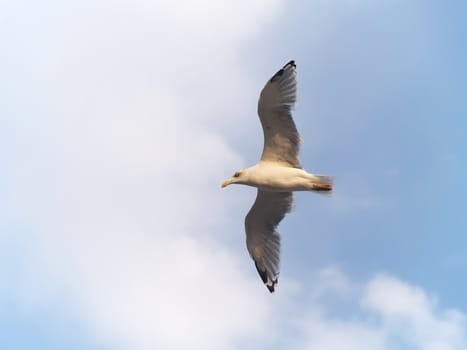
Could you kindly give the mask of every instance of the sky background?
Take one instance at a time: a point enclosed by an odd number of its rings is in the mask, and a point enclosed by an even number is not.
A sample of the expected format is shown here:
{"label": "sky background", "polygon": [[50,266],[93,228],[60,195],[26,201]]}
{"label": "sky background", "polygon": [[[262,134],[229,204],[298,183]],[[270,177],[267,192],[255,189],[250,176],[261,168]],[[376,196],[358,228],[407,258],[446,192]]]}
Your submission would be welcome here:
{"label": "sky background", "polygon": [[[115,350],[178,349],[409,350],[467,349],[467,219],[466,215],[467,141],[467,3],[460,1],[385,0],[241,1],[188,1],[106,0],[71,2],[18,0],[0,4],[0,349],[96,349]],[[220,184],[239,169],[256,163],[262,151],[262,133],[256,113],[257,98],[266,81],[291,58],[298,64],[299,100],[293,116],[304,140],[301,156],[307,171],[335,176],[335,193],[331,197],[299,192],[293,212],[281,223],[282,245],[281,273],[276,293],[271,296],[260,280],[246,250],[243,221],[256,196],[255,189],[236,185],[221,191]]]}

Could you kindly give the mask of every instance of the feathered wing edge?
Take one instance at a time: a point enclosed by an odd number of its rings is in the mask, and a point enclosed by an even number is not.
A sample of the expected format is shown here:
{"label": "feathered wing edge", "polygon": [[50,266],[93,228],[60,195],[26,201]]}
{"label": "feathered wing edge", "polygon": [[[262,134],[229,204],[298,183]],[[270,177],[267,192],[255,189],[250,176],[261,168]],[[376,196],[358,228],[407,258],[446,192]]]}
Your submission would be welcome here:
{"label": "feathered wing edge", "polygon": [[297,99],[297,75],[295,62],[292,60],[277,72],[268,81],[262,90],[260,96],[258,103],[258,114],[262,125],[264,136],[264,142],[263,151],[261,156],[261,160],[281,162],[297,168],[302,168],[298,157],[301,143],[301,139],[292,116],[292,111]]}
{"label": "feathered wing edge", "polygon": [[269,292],[273,293],[275,290],[275,286],[278,282],[279,271],[280,253],[280,235],[275,231],[270,238],[274,238],[266,243],[266,250],[265,257],[270,257],[274,255],[274,258],[273,258],[265,264],[260,264],[265,267],[261,267],[253,256],[251,257],[254,261],[256,269],[263,282],[269,291]]}
{"label": "feathered wing edge", "polygon": [[275,286],[278,281],[280,258],[280,249],[281,239],[279,234],[276,229],[280,222],[291,209],[293,201],[293,192],[269,192],[258,190],[256,200],[245,219],[245,225],[248,251],[263,282],[271,293],[275,291]]}
{"label": "feathered wing edge", "polygon": [[279,86],[279,90],[281,93],[280,105],[287,109],[288,112],[293,108],[296,102],[297,98],[297,82],[296,65],[294,60],[290,60],[286,65],[273,75],[269,82],[277,82]]}

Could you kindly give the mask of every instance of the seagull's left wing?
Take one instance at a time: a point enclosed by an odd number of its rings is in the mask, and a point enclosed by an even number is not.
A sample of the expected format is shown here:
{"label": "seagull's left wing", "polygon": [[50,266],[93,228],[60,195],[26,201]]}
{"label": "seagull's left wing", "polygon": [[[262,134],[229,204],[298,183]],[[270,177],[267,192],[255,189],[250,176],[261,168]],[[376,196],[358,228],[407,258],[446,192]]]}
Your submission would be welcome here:
{"label": "seagull's left wing", "polygon": [[280,237],[276,229],[279,223],[290,210],[293,200],[293,192],[273,192],[263,191],[258,189],[256,199],[254,204],[245,218],[245,224],[247,248],[251,257],[254,261],[259,275],[270,292],[273,292],[279,275],[280,249]]}
{"label": "seagull's left wing", "polygon": [[261,160],[266,161],[271,161],[284,164],[291,167],[301,168],[299,158],[300,136],[293,120],[291,111],[295,104],[297,97],[297,81],[296,66],[294,61],[290,61],[271,78],[266,84],[261,93],[258,105],[258,113],[262,125],[264,137],[264,146]]}

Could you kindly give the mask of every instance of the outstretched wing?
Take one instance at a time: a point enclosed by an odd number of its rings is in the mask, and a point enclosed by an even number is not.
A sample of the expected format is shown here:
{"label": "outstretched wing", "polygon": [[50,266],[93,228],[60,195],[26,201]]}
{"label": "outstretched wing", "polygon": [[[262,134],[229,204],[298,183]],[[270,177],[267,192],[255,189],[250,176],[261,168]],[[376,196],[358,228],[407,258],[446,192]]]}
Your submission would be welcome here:
{"label": "outstretched wing", "polygon": [[264,146],[261,160],[279,162],[291,167],[301,168],[299,159],[300,137],[292,117],[291,111],[295,104],[297,97],[297,81],[296,66],[294,61],[290,61],[271,78],[266,84],[261,93],[258,105],[258,113],[262,125],[264,136]]}
{"label": "outstretched wing", "polygon": [[245,219],[246,240],[248,252],[254,261],[258,272],[261,278],[268,289],[272,293],[277,283],[279,273],[280,251],[280,237],[276,229],[279,223],[290,210],[293,200],[293,192],[271,192],[263,191],[258,189],[256,200]]}

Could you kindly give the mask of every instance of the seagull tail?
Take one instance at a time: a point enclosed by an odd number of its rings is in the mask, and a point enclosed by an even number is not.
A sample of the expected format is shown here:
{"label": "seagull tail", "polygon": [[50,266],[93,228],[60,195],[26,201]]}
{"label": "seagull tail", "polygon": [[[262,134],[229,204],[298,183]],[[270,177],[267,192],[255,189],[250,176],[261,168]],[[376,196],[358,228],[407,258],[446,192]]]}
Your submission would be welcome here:
{"label": "seagull tail", "polygon": [[317,192],[330,194],[329,193],[333,191],[333,177],[331,176],[315,175],[311,175],[311,186],[310,190]]}

